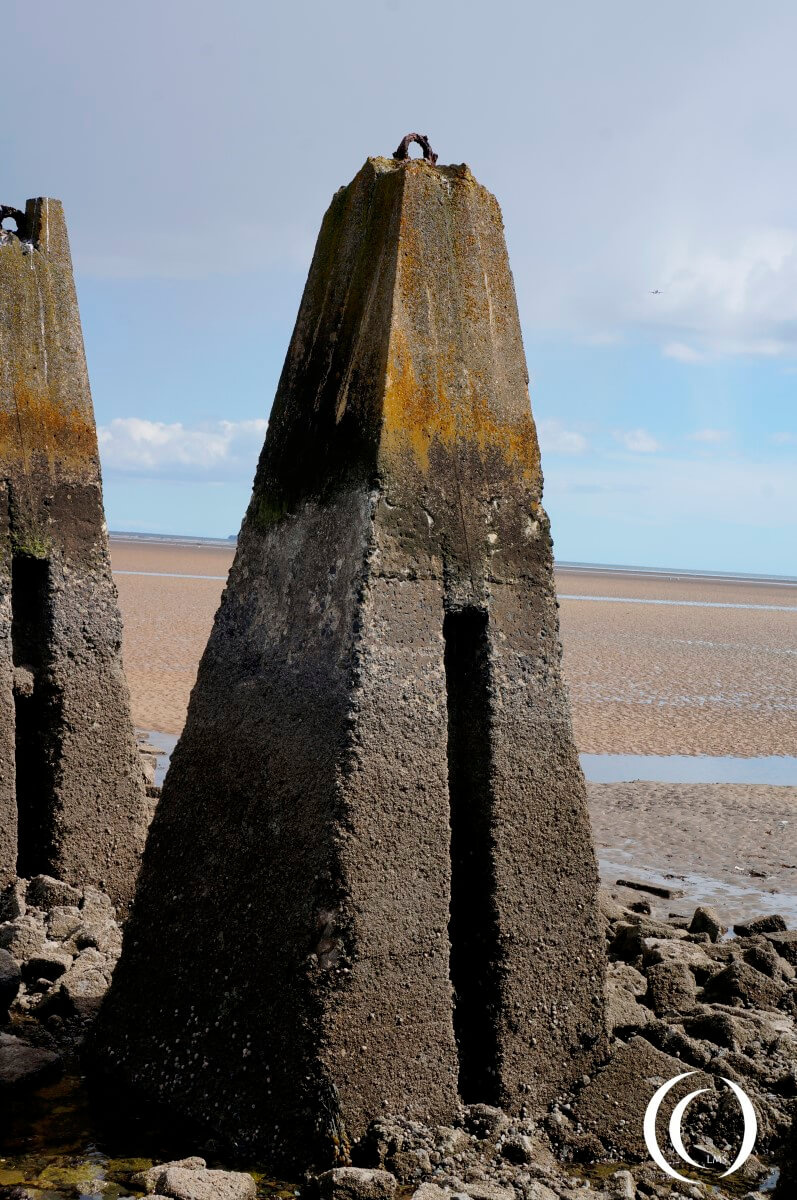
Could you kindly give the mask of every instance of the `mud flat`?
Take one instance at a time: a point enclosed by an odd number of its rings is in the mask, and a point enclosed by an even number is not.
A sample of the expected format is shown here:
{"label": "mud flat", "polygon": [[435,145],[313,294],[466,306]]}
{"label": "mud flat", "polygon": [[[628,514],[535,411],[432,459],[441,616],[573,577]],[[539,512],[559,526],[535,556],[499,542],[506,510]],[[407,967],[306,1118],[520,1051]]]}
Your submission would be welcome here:
{"label": "mud flat", "polygon": [[797,925],[797,787],[696,784],[688,785],[637,782],[618,784],[588,784],[590,809],[603,880],[610,885],[623,878],[669,889],[673,894],[664,907],[668,914],[689,915],[697,902],[714,906],[727,923],[779,911],[791,925]]}
{"label": "mud flat", "polygon": [[557,573],[565,674],[570,690],[577,744],[583,753],[691,754],[759,756],[794,753],[797,724],[797,585],[703,578],[618,575],[561,570]]}

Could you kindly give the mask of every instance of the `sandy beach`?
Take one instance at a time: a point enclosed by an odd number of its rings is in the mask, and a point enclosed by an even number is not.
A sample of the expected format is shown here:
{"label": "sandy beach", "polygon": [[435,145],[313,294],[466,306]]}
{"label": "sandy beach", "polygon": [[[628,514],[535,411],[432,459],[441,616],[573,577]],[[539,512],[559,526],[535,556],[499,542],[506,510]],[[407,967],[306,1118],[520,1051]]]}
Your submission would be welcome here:
{"label": "sandy beach", "polygon": [[[793,754],[797,749],[797,585],[610,574],[557,570],[565,677],[570,691],[577,745],[585,753],[756,755]],[[137,725],[176,734],[182,727],[190,691],[234,553],[233,548],[113,541],[112,552],[125,627],[124,656]]]}
{"label": "sandy beach", "polygon": [[[581,753],[738,756],[797,755],[797,584],[561,569],[557,572],[565,676],[571,697],[576,741]],[[747,785],[630,782],[589,785],[590,805],[604,880],[610,883],[623,876],[669,883],[693,905],[696,897],[712,902],[731,917],[783,907],[797,917],[797,788]],[[196,672],[235,548],[112,540],[112,558],[124,622],[124,657],[136,725],[143,729],[179,734]]]}
{"label": "sandy beach", "polygon": [[112,560],[124,625],[123,648],[125,670],[130,688],[134,723],[141,728],[176,734],[182,729],[191,690],[233,557],[233,548],[184,546],[176,544],[123,542],[112,539]]}
{"label": "sandy beach", "polygon": [[[755,755],[794,754],[797,743],[797,586],[731,581],[608,575],[561,570],[557,572],[565,675],[571,696],[577,745],[583,753]],[[600,600],[568,598],[575,595],[607,597]]]}

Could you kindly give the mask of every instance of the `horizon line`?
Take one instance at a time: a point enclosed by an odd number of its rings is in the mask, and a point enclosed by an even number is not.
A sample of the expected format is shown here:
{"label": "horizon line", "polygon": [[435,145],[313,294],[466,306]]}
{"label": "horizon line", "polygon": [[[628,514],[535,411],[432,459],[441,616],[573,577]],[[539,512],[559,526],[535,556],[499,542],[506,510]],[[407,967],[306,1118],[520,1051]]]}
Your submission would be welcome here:
{"label": "horizon line", "polygon": [[[599,573],[632,574],[660,577],[703,578],[718,581],[741,581],[753,583],[766,583],[783,586],[797,586],[797,577],[785,575],[743,572],[739,571],[667,567],[653,567],[630,564],[602,563],[554,559],[554,569]],[[237,547],[238,535],[234,534],[225,538],[184,534],[166,534],[126,531],[109,530],[109,538],[116,541],[151,542],[191,545],[209,545],[228,549]]]}

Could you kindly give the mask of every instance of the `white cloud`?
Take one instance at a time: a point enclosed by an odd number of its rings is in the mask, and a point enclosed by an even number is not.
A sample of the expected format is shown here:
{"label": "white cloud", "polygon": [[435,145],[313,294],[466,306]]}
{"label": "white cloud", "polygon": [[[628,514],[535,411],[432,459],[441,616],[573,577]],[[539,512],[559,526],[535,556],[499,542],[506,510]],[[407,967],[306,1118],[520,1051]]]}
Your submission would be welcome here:
{"label": "white cloud", "polygon": [[664,253],[661,271],[664,282],[655,312],[642,313],[643,324],[688,331],[689,340],[665,341],[663,354],[686,363],[702,362],[711,357],[734,355],[773,357],[797,353],[797,230],[765,225],[756,229],[736,229],[731,237],[703,229],[698,237],[681,238]]}
{"label": "white cloud", "polygon": [[780,431],[771,435],[771,441],[777,445],[786,445],[797,444],[797,433],[785,431]]}
{"label": "white cloud", "polygon": [[177,478],[228,479],[252,474],[268,425],[267,420],[222,421],[189,427],[180,422],[166,423],[132,417],[114,419],[107,425],[98,427],[98,438],[103,470],[128,474]]}
{"label": "white cloud", "polygon": [[622,344],[624,340],[623,334],[618,331],[599,331],[586,335],[583,340],[585,345],[593,347],[610,347]]}
{"label": "white cloud", "polygon": [[693,364],[705,362],[708,359],[706,354],[686,344],[679,342],[669,342],[663,346],[662,351],[663,355],[683,363]]}
{"label": "white cloud", "polygon": [[588,442],[584,435],[576,431],[566,429],[557,419],[544,419],[537,422],[537,428],[542,451],[547,454],[554,454],[577,455],[584,453],[588,447]]}
{"label": "white cloud", "polygon": [[642,428],[626,431],[616,431],[614,436],[625,449],[633,453],[654,453],[660,450],[661,446],[654,436]]}
{"label": "white cloud", "polygon": [[[792,49],[797,31],[797,5],[734,5],[720,24],[713,7],[680,0],[655,21],[647,4],[579,5],[576,23],[568,6],[507,4],[513,36],[505,37],[506,22],[450,21],[450,6],[402,0],[407,22],[423,18],[430,43],[445,42],[465,73],[488,81],[489,103],[480,89],[464,89],[452,109],[449,79],[421,55],[408,64],[408,91],[437,124],[441,162],[470,158],[476,174],[502,201],[523,318],[534,331],[555,331],[607,345],[606,331],[619,330],[631,341],[640,327],[667,342],[710,353],[797,353],[797,221],[790,202],[797,178],[794,156],[784,152],[794,135]],[[382,48],[394,33],[396,5],[351,0],[345,39],[335,6],[318,5],[309,31],[303,6],[234,5],[235,17],[214,23],[215,6],[184,0],[144,8],[169,15],[152,38],[150,21],[132,21],[114,5],[53,6],[48,21],[34,24],[20,0],[4,5],[6,40],[19,48],[4,66],[7,91],[26,95],[25,126],[4,131],[4,177],[19,195],[30,177],[66,194],[73,256],[83,274],[181,279],[262,272],[264,296],[283,298],[283,274],[298,292],[323,211],[336,187],[353,177],[367,154],[391,152],[407,102],[384,89]],[[48,85],[31,94],[26,77],[34,54]],[[357,111],[358,121],[341,139],[339,111]],[[263,47],[280,47],[261,71]],[[542,111],[546,122],[529,127],[528,113]],[[152,87],[138,87],[142,61]],[[362,105],[363,94],[380,96],[380,103]]]}
{"label": "white cloud", "polygon": [[726,442],[730,436],[730,431],[710,428],[706,428],[695,432],[689,436],[691,440],[702,443],[712,445],[720,444]]}
{"label": "white cloud", "polygon": [[[702,460],[698,471],[692,458],[660,455],[647,460],[591,458],[579,462],[560,460],[546,469],[546,494],[552,521],[557,512],[585,512],[582,494],[600,494],[603,521],[617,520],[624,525],[638,523],[661,529],[676,527],[678,522],[699,520],[705,530],[739,527],[797,529],[797,475],[790,462],[746,458],[729,461],[719,455]],[[744,504],[739,503],[740,480],[744,480]]]}

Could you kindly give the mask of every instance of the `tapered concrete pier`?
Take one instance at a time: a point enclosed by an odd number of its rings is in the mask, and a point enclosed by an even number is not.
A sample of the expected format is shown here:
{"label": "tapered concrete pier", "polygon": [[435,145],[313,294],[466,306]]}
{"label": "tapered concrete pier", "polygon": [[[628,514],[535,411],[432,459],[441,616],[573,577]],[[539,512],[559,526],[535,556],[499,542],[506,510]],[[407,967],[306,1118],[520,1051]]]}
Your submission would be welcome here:
{"label": "tapered concrete pier", "polygon": [[390,1113],[436,1122],[451,1120],[460,1098],[538,1111],[567,1084],[591,1070],[603,1047],[603,942],[596,905],[597,874],[579,765],[562,681],[550,538],[517,309],[498,204],[465,167],[375,158],[336,194],[324,219],[274,406],[237,552],[147,845],[135,908],[101,1024],[97,1059],[103,1071],[141,1097],[163,1102],[246,1150],[299,1166],[340,1160],[374,1117]]}
{"label": "tapered concrete pier", "polygon": [[130,718],[129,697],[121,662],[121,622],[109,559],[95,426],[63,210],[57,199],[30,199],[24,209],[0,208],[6,229],[0,235],[0,886],[16,877],[47,873],[74,884],[101,886],[124,911],[131,898],[146,833],[145,784]]}

